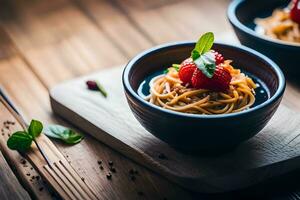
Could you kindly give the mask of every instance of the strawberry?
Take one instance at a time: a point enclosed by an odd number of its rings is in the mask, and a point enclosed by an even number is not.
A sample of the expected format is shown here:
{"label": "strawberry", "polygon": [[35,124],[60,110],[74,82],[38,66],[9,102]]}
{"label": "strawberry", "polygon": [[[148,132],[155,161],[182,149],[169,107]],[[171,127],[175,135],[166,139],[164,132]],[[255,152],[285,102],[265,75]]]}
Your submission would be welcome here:
{"label": "strawberry", "polygon": [[203,74],[201,70],[197,69],[194,73],[192,77],[192,86],[196,88],[200,88],[207,89],[215,91],[226,91],[229,87],[230,82],[232,77],[231,76],[228,70],[219,65],[220,66],[217,66],[213,76],[212,78],[209,78]]}
{"label": "strawberry", "polygon": [[185,60],[181,63],[181,66],[179,70],[179,74],[178,74],[180,79],[183,83],[183,85],[185,85],[189,83],[190,84],[191,84],[191,80],[194,72],[197,68],[197,67],[191,58],[189,58]]}
{"label": "strawberry", "polygon": [[292,20],[299,24],[300,24],[300,0],[293,0],[292,7],[290,12],[290,16]]}
{"label": "strawberry", "polygon": [[218,52],[214,50],[211,50],[211,52],[215,54],[215,57],[216,65],[218,65],[224,62],[224,58],[223,55]]}

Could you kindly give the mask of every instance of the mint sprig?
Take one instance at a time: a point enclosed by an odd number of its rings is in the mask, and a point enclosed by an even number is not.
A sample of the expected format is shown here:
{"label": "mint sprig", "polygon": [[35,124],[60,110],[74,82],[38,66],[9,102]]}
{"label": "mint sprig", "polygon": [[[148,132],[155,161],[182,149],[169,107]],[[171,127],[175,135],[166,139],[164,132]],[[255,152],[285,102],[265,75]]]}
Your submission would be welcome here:
{"label": "mint sprig", "polygon": [[7,146],[12,150],[15,150],[23,152],[29,150],[31,146],[33,141],[44,131],[45,134],[50,137],[59,139],[63,141],[68,144],[75,144],[80,142],[83,138],[83,136],[70,129],[67,128],[59,125],[48,125],[43,131],[43,125],[40,121],[36,120],[32,120],[27,130],[19,131],[16,132],[12,134],[9,138],[7,142]]}
{"label": "mint sprig", "polygon": [[32,120],[29,127],[28,126],[28,130],[20,131],[18,131],[12,134],[9,138],[7,142],[7,146],[11,149],[13,150],[24,151],[28,150],[31,146],[32,142],[36,139],[35,138],[39,136],[43,129],[43,127],[42,123],[36,120]]}
{"label": "mint sprig", "polygon": [[203,35],[200,38],[197,42],[191,54],[191,56],[193,60],[197,66],[208,78],[212,78],[216,67],[214,55],[210,52],[209,52],[214,42],[214,35],[212,32],[208,32]]}

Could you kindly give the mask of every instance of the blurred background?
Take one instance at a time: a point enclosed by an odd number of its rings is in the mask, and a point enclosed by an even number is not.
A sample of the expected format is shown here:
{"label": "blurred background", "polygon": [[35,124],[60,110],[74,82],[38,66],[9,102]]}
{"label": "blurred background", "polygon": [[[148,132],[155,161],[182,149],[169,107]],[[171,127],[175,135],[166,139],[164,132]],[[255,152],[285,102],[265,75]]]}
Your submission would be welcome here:
{"label": "blurred background", "polygon": [[[229,24],[226,19],[226,10],[230,0],[143,0],[0,0],[0,15],[0,74],[6,74],[0,78],[0,83],[21,106],[26,114],[31,117],[44,118],[49,119],[50,108],[48,104],[48,97],[47,90],[59,82],[78,76],[96,71],[100,69],[124,64],[140,51],[161,43],[182,40],[195,40],[204,32],[213,31],[218,39],[225,37],[229,34],[234,37]],[[37,105],[34,110],[30,107],[34,101]],[[29,101],[24,101],[25,97]]]}

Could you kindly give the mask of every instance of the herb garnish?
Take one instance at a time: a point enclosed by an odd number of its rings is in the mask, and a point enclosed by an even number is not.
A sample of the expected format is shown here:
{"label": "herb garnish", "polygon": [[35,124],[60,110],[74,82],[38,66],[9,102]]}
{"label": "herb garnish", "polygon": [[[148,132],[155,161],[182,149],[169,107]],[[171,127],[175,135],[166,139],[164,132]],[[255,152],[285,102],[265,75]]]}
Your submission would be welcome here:
{"label": "herb garnish", "polygon": [[80,142],[83,138],[83,136],[70,129],[60,125],[49,125],[45,127],[44,131],[45,135],[46,135],[53,138],[59,139],[63,141],[68,144],[76,144]]}
{"label": "herb garnish", "polygon": [[197,42],[191,54],[191,58],[192,58],[194,62],[197,66],[208,78],[212,78],[216,67],[215,60],[215,56],[210,51],[211,47],[213,46],[214,40],[214,35],[212,32],[208,32],[201,36],[199,40]]}
{"label": "herb garnish", "polygon": [[[179,64],[172,64],[172,68],[173,68],[178,72],[180,68],[181,65]],[[169,72],[169,69],[166,69],[166,71],[165,69],[163,73],[166,74]]]}
{"label": "herb garnish", "polygon": [[20,131],[18,131],[12,134],[9,138],[7,142],[7,146],[11,149],[13,150],[24,151],[28,150],[31,146],[32,142],[40,135],[43,129],[43,126],[41,122],[36,120],[32,120],[29,127],[28,126],[28,130]]}
{"label": "herb garnish", "polygon": [[[43,129],[43,125],[40,121],[36,120],[32,120],[27,130],[22,131],[18,131],[12,134],[9,138],[7,142],[7,146],[11,149],[13,150],[17,150],[22,152],[26,151],[30,148],[33,141],[42,133]],[[47,136],[60,139],[61,140],[68,144],[75,144],[80,142],[83,138],[83,136],[77,133],[72,130],[62,126],[58,125],[50,125],[45,128],[44,132]]]}

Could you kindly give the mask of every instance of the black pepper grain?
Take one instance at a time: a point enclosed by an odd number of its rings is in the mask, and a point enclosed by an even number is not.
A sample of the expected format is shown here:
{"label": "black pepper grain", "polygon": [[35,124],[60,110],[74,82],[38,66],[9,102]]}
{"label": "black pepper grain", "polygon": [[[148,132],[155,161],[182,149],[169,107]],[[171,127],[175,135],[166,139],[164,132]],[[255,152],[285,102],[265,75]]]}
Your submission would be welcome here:
{"label": "black pepper grain", "polygon": [[81,177],[81,179],[84,183],[85,182],[85,178],[83,177]]}
{"label": "black pepper grain", "polygon": [[112,168],[111,166],[110,171],[114,173],[116,172],[116,169],[113,167]]}
{"label": "black pepper grain", "polygon": [[96,162],[100,165],[103,163],[101,162],[103,161],[99,160]]}
{"label": "black pepper grain", "polygon": [[22,158],[21,161],[20,159],[21,164],[26,164],[26,160]]}
{"label": "black pepper grain", "polygon": [[101,165],[99,168],[102,170],[105,168]]}
{"label": "black pepper grain", "polygon": [[129,174],[134,174],[134,169],[130,169],[129,172]]}
{"label": "black pepper grain", "polygon": [[110,160],[108,163],[111,167],[114,163],[113,162],[113,161]]}
{"label": "black pepper grain", "polygon": [[109,172],[106,176],[109,181],[112,177],[112,174],[110,173]]}
{"label": "black pepper grain", "polygon": [[40,186],[39,191],[41,191],[45,188],[41,187]]}
{"label": "black pepper grain", "polygon": [[25,174],[28,176],[30,176],[30,173]]}
{"label": "black pepper grain", "polygon": [[133,181],[137,180],[136,179],[136,178],[133,174],[131,177],[130,175],[130,180]]}

